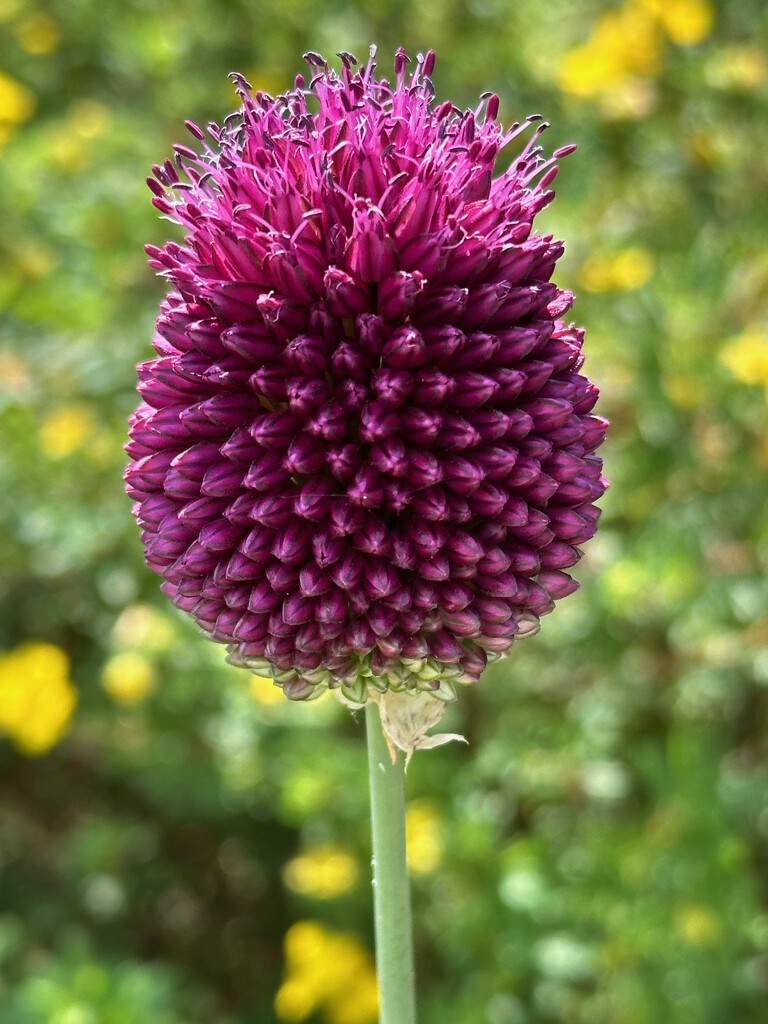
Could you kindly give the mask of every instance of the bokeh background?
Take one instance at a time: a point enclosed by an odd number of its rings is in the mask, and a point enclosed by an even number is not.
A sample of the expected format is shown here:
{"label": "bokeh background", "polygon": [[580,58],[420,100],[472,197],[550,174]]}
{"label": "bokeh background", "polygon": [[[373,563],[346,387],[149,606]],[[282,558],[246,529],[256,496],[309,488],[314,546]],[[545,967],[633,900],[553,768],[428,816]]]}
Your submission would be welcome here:
{"label": "bokeh background", "polygon": [[163,599],[143,560],[121,481],[125,420],[134,403],[134,363],[149,356],[154,313],[164,288],[145,267],[142,245],[176,231],[156,218],[143,178],[184,134],[182,119],[219,119],[236,104],[226,73],[236,68],[269,92],[289,86],[304,50],[365,52],[374,39],[387,66],[397,45],[438,50],[437,95],[469,107],[486,88],[499,92],[506,122],[538,110],[551,119],[550,148],[578,140],[540,227],[568,240],[558,282],[577,291],[576,317],[588,327],[589,373],[603,386],[602,412],[612,418],[602,527],[579,571],[582,588],[451,710],[448,726],[471,741],[416,755],[409,772],[409,825],[422,1024],[758,1024],[768,1006],[768,509],[768,16],[763,0],[423,0],[365,1],[247,0],[0,0],[0,433],[0,1024],[373,1024],[375,1017],[364,736],[361,724],[329,696],[310,706],[289,705],[271,685],[226,666],[222,653]]}

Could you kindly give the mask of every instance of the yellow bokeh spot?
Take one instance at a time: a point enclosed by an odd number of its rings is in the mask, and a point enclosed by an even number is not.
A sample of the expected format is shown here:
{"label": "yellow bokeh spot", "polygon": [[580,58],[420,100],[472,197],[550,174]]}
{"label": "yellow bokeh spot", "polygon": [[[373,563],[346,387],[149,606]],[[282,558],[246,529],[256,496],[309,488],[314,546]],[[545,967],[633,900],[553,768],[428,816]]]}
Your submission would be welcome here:
{"label": "yellow bokeh spot", "polygon": [[48,137],[48,153],[51,161],[64,171],[70,173],[75,173],[82,170],[87,164],[87,142],[73,132],[68,124],[62,124],[53,127]]}
{"label": "yellow bokeh spot", "polygon": [[66,173],[76,173],[82,171],[88,164],[92,155],[93,141],[104,135],[110,128],[112,121],[112,114],[109,108],[99,101],[89,98],[83,98],[72,102],[68,108],[64,119],[52,126],[47,136],[47,151],[51,161]]}
{"label": "yellow bokeh spot", "polygon": [[281,703],[285,700],[282,689],[276,685],[273,679],[253,674],[249,678],[249,693],[254,700],[261,705],[265,706],[269,706]]}
{"label": "yellow bokeh spot", "polygon": [[722,935],[723,927],[721,919],[713,909],[704,904],[683,904],[676,909],[675,918],[676,930],[685,942],[692,946],[703,948],[716,946]]}
{"label": "yellow bokeh spot", "polygon": [[377,978],[374,970],[367,970],[356,980],[352,996],[346,990],[335,993],[328,1001],[326,1015],[329,1024],[362,1024],[378,1020],[378,1007],[379,1003]]}
{"label": "yellow bokeh spot", "polygon": [[106,692],[115,700],[121,703],[132,704],[142,701],[154,687],[155,680],[153,665],[139,652],[127,651],[111,656],[102,669],[102,684]]}
{"label": "yellow bokeh spot", "polygon": [[[614,562],[603,572],[602,583],[608,601],[618,614],[634,615],[647,612],[651,609],[666,608],[675,603],[689,598],[697,587],[696,575],[687,563],[670,558],[660,559],[656,565],[647,559],[625,557]],[[637,597],[642,594],[642,600]]]}
{"label": "yellow bokeh spot", "polygon": [[69,679],[69,657],[60,647],[43,642],[29,641],[0,657],[0,729],[8,735],[23,753],[33,756],[45,753],[64,735],[77,702],[77,691]]}
{"label": "yellow bokeh spot", "polygon": [[599,50],[590,43],[569,52],[562,61],[558,77],[560,88],[564,91],[577,96],[592,96],[614,86],[617,80],[622,74],[620,63],[611,53]]}
{"label": "yellow bokeh spot", "polygon": [[21,124],[30,118],[34,112],[36,105],[36,100],[32,91],[4,72],[0,70],[0,122],[11,124]]}
{"label": "yellow bokeh spot", "polygon": [[39,428],[39,444],[43,454],[52,459],[63,458],[78,450],[94,432],[95,426],[92,413],[82,405],[70,405],[54,410],[45,416]]}
{"label": "yellow bokeh spot", "polygon": [[289,861],[284,870],[284,880],[289,888],[302,895],[319,899],[331,899],[347,893],[355,886],[359,873],[356,860],[347,850],[336,844],[325,844],[311,849]]}
{"label": "yellow bokeh spot", "polygon": [[595,24],[590,42],[600,53],[612,53],[622,73],[634,72],[649,75],[659,71],[661,60],[661,41],[653,18],[639,5],[630,0],[616,11],[604,14]]}
{"label": "yellow bokeh spot", "polygon": [[82,139],[88,140],[100,137],[108,131],[112,121],[111,111],[101,102],[88,98],[83,98],[72,103],[68,108],[66,118],[68,124],[73,132]]}
{"label": "yellow bokeh spot", "polygon": [[0,24],[12,20],[23,8],[25,0],[0,0]]}
{"label": "yellow bokeh spot", "polygon": [[665,32],[673,43],[684,46],[698,44],[710,34],[714,21],[714,8],[705,0],[666,0],[659,8],[657,16]]}
{"label": "yellow bokeh spot", "polygon": [[274,1003],[276,1013],[280,1020],[288,1022],[301,1022],[308,1018],[315,1008],[317,1000],[316,993],[313,987],[300,978],[293,978],[285,981],[276,994]]}
{"label": "yellow bokeh spot", "polygon": [[654,268],[654,262],[651,253],[643,247],[636,246],[625,249],[616,254],[613,264],[613,276],[615,287],[619,290],[631,290],[641,287],[652,275]]}
{"label": "yellow bokeh spot", "polygon": [[136,648],[149,653],[160,653],[168,650],[175,638],[176,634],[173,625],[165,615],[151,605],[137,603],[126,607],[118,617],[112,629],[111,640],[114,645],[121,648]]}
{"label": "yellow bokeh spot", "polygon": [[121,454],[115,443],[114,437],[106,433],[101,433],[90,438],[88,444],[83,453],[88,462],[99,469],[104,469],[114,466],[117,460],[121,458]]}
{"label": "yellow bokeh spot", "polygon": [[611,258],[599,253],[593,253],[582,265],[579,275],[579,280],[583,288],[590,292],[597,293],[612,290]]}
{"label": "yellow bokeh spot", "polygon": [[661,71],[664,35],[677,45],[692,45],[701,41],[710,33],[714,20],[714,9],[707,0],[626,0],[620,7],[604,14],[596,21],[587,41],[563,55],[557,75],[558,84],[564,92],[581,97],[599,97],[608,116],[639,117],[649,113],[655,102],[655,91],[642,87],[642,83],[655,76]]}
{"label": "yellow bokeh spot", "polygon": [[706,394],[706,385],[700,378],[693,374],[680,372],[664,374],[662,384],[664,391],[675,404],[682,408],[694,408],[701,405]]}
{"label": "yellow bokeh spot", "polygon": [[432,801],[424,799],[411,802],[406,810],[406,853],[409,870],[417,874],[429,874],[439,866],[443,851],[442,824],[437,807]]}
{"label": "yellow bokeh spot", "polygon": [[691,157],[695,162],[713,165],[718,161],[720,154],[716,138],[711,131],[705,129],[696,132],[691,135],[687,143],[687,148]]}
{"label": "yellow bokeh spot", "polygon": [[627,291],[641,287],[652,275],[654,268],[653,257],[648,250],[640,246],[634,246],[614,253],[596,252],[586,260],[581,269],[579,281],[586,290],[595,293],[613,291]]}
{"label": "yellow bokeh spot", "polygon": [[755,46],[730,45],[717,49],[707,62],[705,69],[707,81],[716,88],[751,90],[764,85],[768,79],[768,59],[763,51]]}
{"label": "yellow bokeh spot", "polygon": [[32,278],[40,277],[50,272],[56,263],[56,258],[52,250],[46,244],[30,239],[22,239],[15,253],[15,262],[18,269],[26,276]]}
{"label": "yellow bokeh spot", "polygon": [[334,932],[318,922],[306,920],[295,923],[285,936],[286,977],[275,998],[275,1010],[279,1019],[290,1024],[299,1024],[319,1009],[327,1024],[374,1024],[378,1018],[378,996],[375,969],[372,956],[354,934]]}
{"label": "yellow bokeh spot", "polygon": [[658,102],[659,96],[655,83],[648,79],[637,77],[630,77],[618,81],[609,89],[603,92],[600,98],[600,105],[602,113],[608,118],[617,119],[638,119],[646,116],[652,112]]}
{"label": "yellow bokeh spot", "polygon": [[627,80],[637,75],[653,75],[659,70],[661,56],[660,37],[654,17],[644,8],[629,0],[617,10],[604,14],[595,24],[587,42],[564,55],[558,74],[558,81],[562,91],[585,97],[607,93],[625,85]]}
{"label": "yellow bokeh spot", "polygon": [[724,346],[720,353],[720,360],[737,379],[748,385],[761,385],[768,388],[768,332],[759,330],[747,330],[743,334],[732,339]]}
{"label": "yellow bokeh spot", "polygon": [[637,0],[637,5],[655,17],[659,16],[668,0]]}
{"label": "yellow bokeh spot", "polygon": [[627,558],[616,562],[606,570],[603,581],[604,586],[612,603],[621,609],[632,604],[637,594],[643,592],[639,589],[647,582],[647,574],[642,566],[635,561]]}
{"label": "yellow bokeh spot", "polygon": [[58,46],[60,39],[59,29],[55,21],[46,13],[38,11],[31,14],[20,21],[16,27],[16,37],[20,47],[30,54],[37,55],[43,55],[53,52]]}

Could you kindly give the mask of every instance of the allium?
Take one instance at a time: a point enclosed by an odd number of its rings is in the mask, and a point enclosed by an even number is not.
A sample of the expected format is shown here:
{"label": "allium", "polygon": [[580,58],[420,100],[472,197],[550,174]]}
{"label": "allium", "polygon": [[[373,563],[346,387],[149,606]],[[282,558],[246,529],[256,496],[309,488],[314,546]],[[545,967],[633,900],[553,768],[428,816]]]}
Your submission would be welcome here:
{"label": "allium", "polygon": [[[148,247],[151,265],[173,285],[159,312],[154,358],[138,367],[142,402],[131,420],[127,485],[140,524],[148,565],[163,577],[163,590],[213,639],[228,645],[229,660],[273,677],[291,700],[308,699],[330,686],[358,704],[387,691],[425,691],[448,701],[456,683],[470,683],[578,585],[568,574],[597,525],[596,502],[606,487],[595,451],[603,440],[607,421],[592,415],[598,389],[581,373],[583,330],[562,320],[574,297],[550,281],[563,243],[533,232],[533,217],[551,201],[557,160],[574,146],[543,156],[537,115],[504,130],[497,122],[498,96],[486,95],[474,111],[434,102],[432,51],[408,71],[408,56],[397,51],[394,81],[377,78],[373,56],[362,70],[343,52],[340,75],[310,52],[311,80],[274,99],[233,75],[242,106],[219,126],[187,124],[199,151],[176,145],[176,161],[153,167],[154,205],[186,230],[184,242]],[[525,131],[531,136],[506,169],[493,177],[498,156]]]}

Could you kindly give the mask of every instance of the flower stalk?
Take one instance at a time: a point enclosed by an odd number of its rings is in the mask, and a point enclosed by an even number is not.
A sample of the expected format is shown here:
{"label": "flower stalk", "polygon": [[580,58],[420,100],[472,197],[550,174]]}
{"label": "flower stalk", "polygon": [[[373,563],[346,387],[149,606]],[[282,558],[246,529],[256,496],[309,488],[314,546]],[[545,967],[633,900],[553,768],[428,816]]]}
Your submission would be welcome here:
{"label": "flower stalk", "polygon": [[377,705],[369,702],[366,706],[366,717],[371,809],[373,859],[373,886],[375,921],[376,957],[380,1003],[380,1024],[416,1024],[415,980],[409,883],[406,858],[405,802],[405,758],[398,750],[394,760],[385,738]]}

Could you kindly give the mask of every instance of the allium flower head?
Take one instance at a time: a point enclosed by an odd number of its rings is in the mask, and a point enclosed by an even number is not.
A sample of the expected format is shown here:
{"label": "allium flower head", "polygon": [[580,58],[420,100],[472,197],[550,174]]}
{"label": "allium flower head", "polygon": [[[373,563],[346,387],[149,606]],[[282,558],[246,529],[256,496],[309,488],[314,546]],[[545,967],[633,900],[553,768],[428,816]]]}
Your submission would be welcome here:
{"label": "allium flower head", "polygon": [[[127,484],[143,534],[148,565],[164,578],[163,589],[212,638],[228,645],[230,660],[274,677],[291,699],[306,699],[331,686],[358,703],[379,691],[426,691],[451,700],[454,682],[475,682],[489,659],[501,656],[577,585],[566,572],[595,530],[604,482],[596,451],[607,423],[591,413],[599,392],[580,371],[583,331],[562,319],[573,297],[550,281],[563,244],[532,230],[533,217],[551,201],[557,159],[573,147],[542,156],[534,116],[505,130],[497,123],[498,97],[487,94],[473,112],[434,101],[431,51],[414,65],[398,50],[393,81],[377,77],[373,55],[363,69],[346,53],[340,75],[310,52],[311,80],[274,99],[233,76],[243,106],[220,126],[187,124],[202,153],[181,145],[150,181],[156,207],[186,229],[184,242],[148,247],[150,262],[172,285],[157,322],[156,357],[139,366],[141,404],[132,419]],[[525,130],[531,137],[503,172],[493,177],[499,155]]]}

